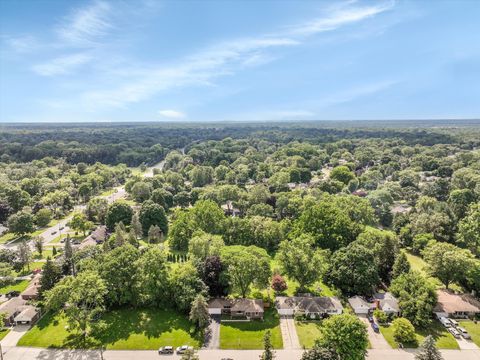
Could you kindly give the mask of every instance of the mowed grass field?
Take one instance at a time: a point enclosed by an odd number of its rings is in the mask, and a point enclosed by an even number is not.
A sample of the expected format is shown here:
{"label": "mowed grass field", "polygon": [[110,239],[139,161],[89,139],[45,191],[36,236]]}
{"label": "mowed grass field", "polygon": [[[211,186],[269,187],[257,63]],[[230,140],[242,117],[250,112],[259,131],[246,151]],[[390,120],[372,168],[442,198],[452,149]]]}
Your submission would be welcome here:
{"label": "mowed grass field", "polygon": [[274,348],[279,349],[283,348],[283,343],[281,334],[279,317],[276,311],[277,310],[269,309],[265,311],[264,317],[264,321],[257,320],[246,322],[226,322],[222,321],[220,327],[220,349],[239,349],[243,350],[254,349],[263,349],[263,339],[264,335],[267,330],[271,330],[271,341]]}
{"label": "mowed grass field", "polygon": [[[419,346],[428,335],[432,335],[436,342],[437,347],[441,349],[459,349],[459,345],[453,336],[437,321],[433,321],[427,328],[423,329],[416,329],[417,344],[402,344],[407,348],[415,348]],[[395,349],[398,348],[398,344],[395,341],[393,335],[393,330],[391,326],[380,326],[380,331],[391,347]]]}
{"label": "mowed grass field", "polygon": [[321,322],[319,321],[304,322],[300,321],[295,321],[295,325],[300,344],[302,348],[306,348],[308,349],[314,347],[315,341],[321,337]]}
{"label": "mowed grass field", "polygon": [[473,342],[478,346],[480,347],[480,324],[479,322],[475,323],[473,321],[467,320],[461,320],[463,321],[459,321],[459,325],[467,330],[471,337]]}
{"label": "mowed grass field", "polygon": [[23,280],[19,281],[15,281],[15,283],[11,285],[8,285],[0,288],[0,294],[5,294],[11,291],[17,291],[21,292],[25,290],[30,282],[29,280]]}
{"label": "mowed grass field", "polygon": [[192,325],[186,316],[177,313],[173,310],[145,309],[121,309],[108,312],[103,317],[107,327],[98,335],[89,338],[87,343],[80,342],[77,336],[67,332],[68,325],[65,317],[60,314],[47,314],[29,331],[20,339],[18,346],[25,346],[59,348],[75,348],[83,347],[97,348],[101,343],[108,349],[120,350],[124,349],[155,350],[164,345],[179,346],[186,344],[198,348],[201,344],[201,335],[192,331]]}

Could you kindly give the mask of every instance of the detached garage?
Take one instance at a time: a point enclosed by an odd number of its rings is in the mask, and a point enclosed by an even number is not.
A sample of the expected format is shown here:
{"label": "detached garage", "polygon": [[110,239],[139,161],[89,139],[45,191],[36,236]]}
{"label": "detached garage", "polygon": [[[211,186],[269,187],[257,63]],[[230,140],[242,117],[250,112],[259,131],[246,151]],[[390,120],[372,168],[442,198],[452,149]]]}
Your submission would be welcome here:
{"label": "detached garage", "polygon": [[359,296],[355,296],[350,298],[349,297],[348,301],[354,312],[358,315],[367,315],[369,312],[374,310],[374,306],[370,303],[363,299],[363,298]]}

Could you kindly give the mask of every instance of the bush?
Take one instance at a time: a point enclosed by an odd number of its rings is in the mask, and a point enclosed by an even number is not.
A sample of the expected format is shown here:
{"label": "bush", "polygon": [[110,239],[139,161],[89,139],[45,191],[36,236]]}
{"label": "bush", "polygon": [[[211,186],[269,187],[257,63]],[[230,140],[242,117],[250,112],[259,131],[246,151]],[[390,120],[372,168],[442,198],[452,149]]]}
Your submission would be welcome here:
{"label": "bush", "polygon": [[374,316],[380,324],[385,324],[388,322],[389,318],[389,316],[384,312],[378,309],[376,309],[373,314]]}
{"label": "bush", "polygon": [[416,343],[415,328],[408,319],[402,318],[396,318],[392,323],[393,330],[393,334],[394,338],[397,343],[405,343],[412,344]]}

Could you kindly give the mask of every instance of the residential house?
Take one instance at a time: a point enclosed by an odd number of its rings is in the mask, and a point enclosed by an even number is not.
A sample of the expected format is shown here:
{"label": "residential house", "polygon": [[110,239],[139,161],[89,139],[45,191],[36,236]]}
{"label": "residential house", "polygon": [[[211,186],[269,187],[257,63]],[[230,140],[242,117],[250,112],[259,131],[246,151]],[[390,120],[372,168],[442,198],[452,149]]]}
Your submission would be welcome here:
{"label": "residential house", "polygon": [[349,297],[348,301],[353,310],[355,314],[360,315],[366,315],[375,309],[375,304],[371,303],[367,301],[363,298],[359,296],[355,296],[350,298]]}
{"label": "residential house", "polygon": [[378,293],[374,294],[374,298],[375,308],[381,310],[385,313],[390,315],[391,314],[398,316],[400,315],[400,307],[397,299],[389,291],[384,293]]}
{"label": "residential house", "polygon": [[39,309],[31,305],[25,305],[19,314],[15,316],[14,321],[15,325],[31,325],[33,324],[39,319],[40,315]]}
{"label": "residential house", "polygon": [[298,314],[303,314],[308,317],[312,318],[323,317],[327,315],[341,314],[343,311],[343,307],[339,299],[335,297],[323,297],[301,296],[295,297],[276,297],[275,302],[275,306],[279,314],[285,316],[292,316]]}
{"label": "residential house", "polygon": [[232,202],[233,201],[227,201],[225,204],[221,205],[222,210],[223,210],[225,215],[236,217],[241,215],[241,211],[237,208],[235,208]]}
{"label": "residential house", "polygon": [[24,300],[34,300],[38,298],[38,295],[41,284],[40,280],[42,275],[40,274],[42,273],[37,273],[32,279],[27,288],[22,292],[21,291],[20,297]]}
{"label": "residential house", "polygon": [[5,313],[4,326],[9,327],[15,324],[14,320],[17,315],[21,312],[26,305],[26,301],[20,297],[15,297],[1,304],[0,305],[0,313]]}
{"label": "residential house", "polygon": [[82,249],[88,246],[94,246],[102,243],[107,239],[108,235],[106,226],[100,225],[102,226],[99,226],[88,236],[80,243],[78,249]]}
{"label": "residential house", "polygon": [[208,308],[209,314],[214,315],[219,315],[223,314],[230,315],[233,317],[245,317],[248,319],[262,319],[264,312],[264,307],[263,300],[257,299],[235,299],[215,298],[210,300],[208,304]]}
{"label": "residential house", "polygon": [[456,294],[450,291],[446,290],[437,290],[437,295],[438,299],[437,304],[434,309],[434,313],[435,313],[437,317],[442,317],[463,318],[472,317],[480,314],[480,302],[472,296],[468,294]]}

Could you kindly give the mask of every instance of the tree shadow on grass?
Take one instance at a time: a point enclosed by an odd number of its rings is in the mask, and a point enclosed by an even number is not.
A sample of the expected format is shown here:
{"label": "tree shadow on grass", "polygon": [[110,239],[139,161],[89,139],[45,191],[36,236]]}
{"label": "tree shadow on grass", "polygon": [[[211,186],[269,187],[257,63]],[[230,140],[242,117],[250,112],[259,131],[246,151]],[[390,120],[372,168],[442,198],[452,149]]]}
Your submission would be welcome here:
{"label": "tree shadow on grass", "polygon": [[256,331],[272,329],[279,326],[280,322],[279,317],[277,313],[271,309],[267,309],[264,314],[264,320],[254,320],[246,322],[222,322],[222,326],[229,327],[239,330],[244,331]]}

